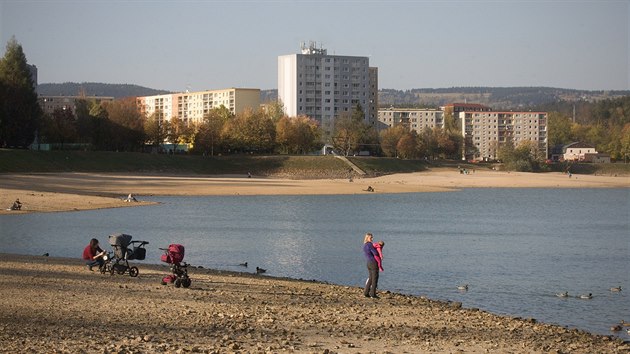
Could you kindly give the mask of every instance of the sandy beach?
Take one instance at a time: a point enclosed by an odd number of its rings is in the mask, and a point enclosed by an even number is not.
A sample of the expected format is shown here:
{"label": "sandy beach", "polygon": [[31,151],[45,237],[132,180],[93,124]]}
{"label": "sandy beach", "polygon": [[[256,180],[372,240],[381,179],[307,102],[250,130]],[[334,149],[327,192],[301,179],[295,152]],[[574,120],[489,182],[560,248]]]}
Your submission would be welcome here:
{"label": "sandy beach", "polygon": [[433,301],[425,298],[382,292],[379,299],[364,298],[361,289],[313,282],[275,278],[247,273],[234,273],[195,268],[188,270],[193,282],[190,288],[176,288],[171,284],[163,286],[159,280],[170,272],[166,266],[135,263],[141,271],[139,276],[101,274],[88,271],[81,260],[36,256],[0,254],[0,352],[17,353],[275,353],[289,352],[310,353],[580,353],[629,353],[630,345],[618,339],[536,322],[532,319],[502,317],[474,309],[461,309],[461,304]]}
{"label": "sandy beach", "polygon": [[[170,272],[166,266],[138,264],[141,276],[107,275],[88,271],[79,259],[0,254],[0,352],[67,353],[279,353],[283,352],[318,353],[457,353],[629,353],[630,344],[611,336],[603,336],[541,323],[533,319],[503,317],[474,309],[462,309],[461,304],[434,301],[429,299],[384,292],[378,300],[363,297],[361,289],[313,282],[258,276],[244,268],[242,274],[191,267],[192,286],[187,289],[161,285],[159,280]],[[463,188],[630,188],[630,178],[606,176],[514,173],[481,170],[464,176],[455,169],[442,168],[420,173],[390,175],[374,178],[309,180],[228,176],[206,177],[73,173],[2,175],[0,205],[9,207],[17,197],[24,204],[21,211],[0,210],[4,214],[68,211],[147,205],[142,196],[159,195],[266,195],[397,193],[448,191]],[[140,201],[128,203],[122,199],[132,192]],[[370,185],[376,191],[366,192]]]}
{"label": "sandy beach", "polygon": [[[630,176],[621,176],[567,175],[560,173],[535,173],[505,172],[482,169],[466,174],[460,174],[456,168],[436,168],[423,172],[389,175],[371,178],[337,179],[305,179],[263,178],[240,176],[176,176],[81,173],[3,174],[0,186],[0,214],[15,213],[69,211],[144,205],[141,197],[152,195],[304,195],[340,194],[366,194],[369,186],[374,188],[374,193],[404,193],[445,191],[469,188],[630,188]],[[7,210],[18,197],[22,203],[23,209],[17,212]],[[127,203],[122,200],[131,193],[138,198],[139,203]]]}

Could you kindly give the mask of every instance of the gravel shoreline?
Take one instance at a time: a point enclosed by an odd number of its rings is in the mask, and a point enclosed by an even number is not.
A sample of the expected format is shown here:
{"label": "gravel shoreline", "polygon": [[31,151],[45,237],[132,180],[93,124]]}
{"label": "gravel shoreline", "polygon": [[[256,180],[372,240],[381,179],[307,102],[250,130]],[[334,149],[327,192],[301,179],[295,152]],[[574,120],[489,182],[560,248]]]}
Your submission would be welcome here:
{"label": "gravel shoreline", "polygon": [[160,284],[161,277],[170,274],[167,266],[136,263],[141,272],[137,278],[117,274],[112,276],[88,271],[79,259],[0,254],[0,353],[277,353],[288,352],[311,353],[414,353],[423,352],[456,353],[629,353],[630,345],[615,337],[590,334],[584,331],[540,323],[535,320],[500,316],[474,309],[465,309],[458,303],[441,302],[419,297],[383,292],[380,299],[365,299],[360,288],[197,268],[188,269],[193,283],[188,289]]}

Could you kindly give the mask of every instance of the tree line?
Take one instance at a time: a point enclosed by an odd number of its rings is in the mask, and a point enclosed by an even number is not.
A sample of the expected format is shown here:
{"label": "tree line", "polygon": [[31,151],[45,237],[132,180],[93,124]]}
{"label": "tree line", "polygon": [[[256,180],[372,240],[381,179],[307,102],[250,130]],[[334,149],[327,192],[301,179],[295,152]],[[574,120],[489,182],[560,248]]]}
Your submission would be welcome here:
{"label": "tree line", "polygon": [[[410,159],[438,157],[460,159],[463,146],[463,139],[451,112],[445,112],[445,128],[424,129],[420,134],[401,126],[380,130],[365,121],[363,109],[359,104],[350,112],[344,112],[336,118],[333,130],[328,136],[324,134],[316,121],[306,116],[288,117],[284,115],[282,104],[277,101],[267,104],[264,109],[248,110],[233,116],[225,106],[214,109],[205,114],[201,122],[187,122],[177,117],[164,121],[162,112],[156,112],[146,118],[138,111],[135,98],[125,98],[107,102],[98,102],[87,99],[77,100],[75,110],[58,110],[50,114],[44,114],[37,101],[37,95],[21,45],[13,37],[8,43],[4,57],[0,61],[0,147],[28,147],[37,137],[38,143],[53,143],[61,145],[78,144],[91,149],[118,151],[143,151],[147,145],[158,147],[167,142],[175,145],[186,144],[192,148],[191,152],[208,155],[239,153],[258,153],[305,154],[319,149],[326,143],[332,144],[337,153],[345,155],[367,151],[372,155],[389,156]],[[548,141],[550,146],[578,141],[594,144],[600,152],[606,152],[616,159],[627,159],[630,155],[630,96],[620,98],[589,102],[571,103],[561,101],[537,108],[548,111]],[[546,153],[535,151],[530,147],[510,146],[506,145],[501,152],[506,162],[512,156],[526,155],[524,151],[531,150],[527,157],[530,167],[546,158]],[[571,114],[573,110],[578,111],[576,120]]]}

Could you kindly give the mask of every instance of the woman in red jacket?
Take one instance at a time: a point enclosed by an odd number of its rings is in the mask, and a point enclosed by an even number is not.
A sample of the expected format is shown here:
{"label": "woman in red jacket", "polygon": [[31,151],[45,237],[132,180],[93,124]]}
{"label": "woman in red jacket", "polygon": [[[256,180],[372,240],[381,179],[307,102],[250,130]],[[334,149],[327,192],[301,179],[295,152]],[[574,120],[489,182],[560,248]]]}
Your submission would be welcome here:
{"label": "woman in red jacket", "polygon": [[86,267],[87,265],[88,270],[92,271],[92,267],[98,265],[99,269],[104,263],[103,256],[107,253],[99,247],[99,241],[93,237],[85,248],[83,252],[83,258],[86,262]]}

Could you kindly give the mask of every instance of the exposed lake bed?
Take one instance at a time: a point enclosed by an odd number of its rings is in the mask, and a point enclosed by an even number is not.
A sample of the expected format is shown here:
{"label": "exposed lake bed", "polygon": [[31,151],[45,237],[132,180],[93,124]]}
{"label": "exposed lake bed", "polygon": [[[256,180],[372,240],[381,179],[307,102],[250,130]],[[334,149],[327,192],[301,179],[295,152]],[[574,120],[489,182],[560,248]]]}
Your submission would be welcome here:
{"label": "exposed lake bed", "polygon": [[[357,195],[170,197],[145,197],[144,201],[160,204],[130,209],[106,209],[73,213],[11,215],[2,217],[3,235],[11,246],[10,252],[25,253],[14,248],[25,246],[28,254],[50,253],[66,257],[75,257],[89,237],[94,236],[106,244],[106,235],[116,232],[126,232],[151,242],[146,263],[159,263],[158,247],[164,247],[171,241],[184,243],[188,248],[187,260],[193,264],[216,269],[235,270],[238,263],[244,261],[267,268],[270,276],[314,279],[353,287],[360,284],[366,272],[358,251],[363,231],[375,232],[375,239],[385,239],[385,270],[379,287],[384,290],[446,301],[460,302],[466,307],[588,330],[595,333],[625,336],[624,332],[610,333],[610,327],[621,320],[620,314],[628,313],[626,292],[611,293],[609,288],[620,285],[625,288],[629,281],[624,271],[628,260],[627,221],[628,189],[499,189],[467,189],[453,193],[430,193],[391,195],[364,193]],[[591,300],[577,299],[579,293],[594,293]],[[555,293],[567,290],[572,296],[558,299]],[[469,282],[469,291],[459,291],[456,286]],[[7,219],[13,226],[5,229]]]}

